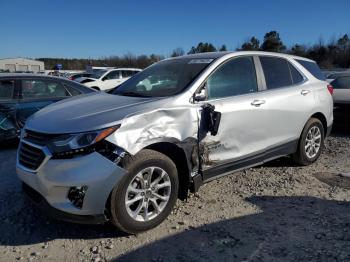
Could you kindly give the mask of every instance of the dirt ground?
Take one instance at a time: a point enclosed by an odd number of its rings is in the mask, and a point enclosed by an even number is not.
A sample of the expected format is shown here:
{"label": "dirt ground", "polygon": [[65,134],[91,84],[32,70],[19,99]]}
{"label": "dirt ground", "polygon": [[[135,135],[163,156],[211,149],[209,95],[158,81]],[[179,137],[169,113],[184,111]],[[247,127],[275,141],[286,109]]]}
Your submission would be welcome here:
{"label": "dirt ground", "polygon": [[297,167],[287,157],[216,180],[203,186],[198,193],[190,195],[187,201],[178,201],[175,209],[168,219],[155,229],[136,236],[124,234],[107,225],[99,226],[75,225],[49,219],[39,212],[23,197],[15,171],[16,144],[2,145],[0,153],[0,261],[183,261],[350,261],[350,177],[339,175],[343,173],[350,173],[350,111],[337,113],[334,131],[327,141],[325,150],[317,163],[307,167]]}

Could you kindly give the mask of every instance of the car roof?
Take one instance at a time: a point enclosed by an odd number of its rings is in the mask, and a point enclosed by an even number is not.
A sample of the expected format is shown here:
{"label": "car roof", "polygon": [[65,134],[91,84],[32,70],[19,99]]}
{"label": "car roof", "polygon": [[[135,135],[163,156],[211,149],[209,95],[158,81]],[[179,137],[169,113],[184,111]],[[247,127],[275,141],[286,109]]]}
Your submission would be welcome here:
{"label": "car roof", "polygon": [[109,71],[118,70],[125,70],[128,71],[126,70],[138,71],[142,71],[142,69],[136,68],[112,68],[114,69],[109,69]]}
{"label": "car roof", "polygon": [[53,76],[45,75],[41,74],[25,73],[0,73],[0,78],[25,78],[32,77],[39,78],[52,79],[61,80],[64,78]]}
{"label": "car roof", "polygon": [[216,59],[222,57],[226,55],[234,54],[241,55],[257,55],[264,56],[262,55],[269,56],[273,56],[289,58],[314,62],[313,60],[303,57],[288,54],[272,52],[258,51],[222,51],[218,52],[210,52],[193,54],[181,56],[173,58],[167,58],[170,59]]}

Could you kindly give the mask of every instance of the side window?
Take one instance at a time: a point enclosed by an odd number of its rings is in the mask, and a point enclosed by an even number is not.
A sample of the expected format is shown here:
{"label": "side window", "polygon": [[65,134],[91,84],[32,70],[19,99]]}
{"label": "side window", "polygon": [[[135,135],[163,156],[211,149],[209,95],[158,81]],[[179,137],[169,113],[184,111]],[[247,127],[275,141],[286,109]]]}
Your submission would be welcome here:
{"label": "side window", "polygon": [[136,73],[134,71],[130,70],[123,70],[122,73],[122,78],[127,78],[132,76]]}
{"label": "side window", "polygon": [[4,80],[0,81],[0,100],[9,100],[13,98],[14,88],[14,81],[10,80]]}
{"label": "side window", "polygon": [[315,62],[314,62],[298,59],[295,60],[298,62],[306,69],[316,78],[320,80],[321,80],[325,81],[326,79],[325,75],[323,74],[321,70]]}
{"label": "side window", "polygon": [[339,77],[335,79],[335,80],[331,82],[331,84],[334,88],[335,89],[350,89],[350,76],[346,77]]}
{"label": "side window", "polygon": [[23,80],[22,83],[22,95],[23,99],[48,98],[62,97],[69,96],[69,95],[63,85],[57,82],[52,81],[36,80]]}
{"label": "side window", "polygon": [[121,78],[119,76],[120,71],[113,71],[111,72],[104,77],[104,80],[108,80],[117,79]]}
{"label": "side window", "polygon": [[252,93],[257,91],[257,83],[255,67],[254,62],[252,57],[240,57],[231,60],[227,62],[218,68],[208,79],[206,84],[208,99],[212,99]]}
{"label": "side window", "polygon": [[304,77],[301,74],[292,64],[288,62],[292,78],[293,84],[297,84],[300,83],[304,81]]}
{"label": "side window", "polygon": [[292,78],[291,77],[291,73],[289,68],[288,61],[282,58],[262,56],[260,59],[264,74],[267,87],[267,89],[274,89],[289,86],[293,84]]}

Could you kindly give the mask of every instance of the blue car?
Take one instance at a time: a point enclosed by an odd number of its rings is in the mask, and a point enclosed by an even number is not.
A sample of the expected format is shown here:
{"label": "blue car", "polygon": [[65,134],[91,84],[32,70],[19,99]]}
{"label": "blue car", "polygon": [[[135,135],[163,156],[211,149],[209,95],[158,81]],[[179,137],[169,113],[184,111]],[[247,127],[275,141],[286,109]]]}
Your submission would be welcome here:
{"label": "blue car", "polygon": [[20,130],[24,125],[27,118],[39,110],[48,105],[66,98],[96,91],[94,90],[72,81],[65,79],[56,77],[30,74],[1,73],[0,76],[0,141],[12,139],[18,137]]}

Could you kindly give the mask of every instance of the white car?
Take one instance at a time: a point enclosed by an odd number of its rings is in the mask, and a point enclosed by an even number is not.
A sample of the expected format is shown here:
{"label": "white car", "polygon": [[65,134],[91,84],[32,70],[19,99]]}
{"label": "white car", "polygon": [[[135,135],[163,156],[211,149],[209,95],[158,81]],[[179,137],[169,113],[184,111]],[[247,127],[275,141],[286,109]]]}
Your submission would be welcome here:
{"label": "white car", "polygon": [[342,73],[334,74],[331,79],[330,84],[334,89],[333,100],[334,100],[334,104],[338,107],[342,107],[349,106],[350,104],[350,74],[349,72],[346,72]]}
{"label": "white car", "polygon": [[75,80],[86,86],[97,90],[106,91],[110,90],[121,84],[132,76],[141,71],[143,71],[141,69],[133,68],[117,68],[119,69],[104,70],[100,70],[95,74],[89,77],[86,77]]}

